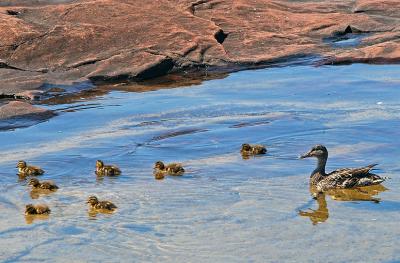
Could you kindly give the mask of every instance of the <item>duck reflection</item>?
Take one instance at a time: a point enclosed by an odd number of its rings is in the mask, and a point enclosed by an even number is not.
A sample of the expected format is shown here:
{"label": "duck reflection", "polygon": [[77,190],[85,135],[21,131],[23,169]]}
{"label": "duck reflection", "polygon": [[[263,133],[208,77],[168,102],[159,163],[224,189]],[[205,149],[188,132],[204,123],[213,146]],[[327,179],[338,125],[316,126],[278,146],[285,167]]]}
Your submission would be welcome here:
{"label": "duck reflection", "polygon": [[299,214],[300,216],[309,217],[313,225],[324,222],[329,218],[329,213],[325,196],[325,193],[319,193],[314,197],[317,201],[318,205],[318,209],[316,210],[310,208],[306,211],[299,210]]}
{"label": "duck reflection", "polygon": [[40,189],[32,189],[30,192],[30,197],[33,199],[37,199],[41,197],[41,196],[45,196],[50,195],[56,191],[57,190]]}
{"label": "duck reflection", "polygon": [[38,215],[25,215],[25,220],[26,224],[31,224],[36,220],[48,220],[49,218],[49,214],[40,214]]}
{"label": "duck reflection", "polygon": [[329,217],[329,211],[327,205],[326,199],[326,195],[329,195],[333,200],[342,201],[371,201],[376,203],[380,203],[380,198],[374,197],[384,191],[389,190],[382,185],[374,185],[372,186],[362,187],[350,189],[333,189],[326,192],[319,192],[313,187],[309,189],[311,193],[317,201],[318,207],[316,210],[310,208],[305,211],[300,210],[298,213],[300,216],[309,217],[313,225],[327,221]]}

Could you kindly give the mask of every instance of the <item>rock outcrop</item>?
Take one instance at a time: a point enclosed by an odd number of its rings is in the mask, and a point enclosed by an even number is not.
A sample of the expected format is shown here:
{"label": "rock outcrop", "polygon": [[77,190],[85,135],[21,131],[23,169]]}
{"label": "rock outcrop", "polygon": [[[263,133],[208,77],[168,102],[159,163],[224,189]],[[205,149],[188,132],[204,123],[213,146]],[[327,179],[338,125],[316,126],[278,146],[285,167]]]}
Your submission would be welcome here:
{"label": "rock outcrop", "polygon": [[7,0],[0,3],[0,92],[13,93],[40,88],[45,83],[68,83],[80,81],[134,81],[152,78],[172,72],[183,72],[215,70],[228,72],[245,68],[260,67],[276,63],[310,63],[335,64],[356,62],[375,63],[398,63],[400,59],[400,0],[336,0],[306,1],[272,0],[164,0],[152,1],[130,0]]}

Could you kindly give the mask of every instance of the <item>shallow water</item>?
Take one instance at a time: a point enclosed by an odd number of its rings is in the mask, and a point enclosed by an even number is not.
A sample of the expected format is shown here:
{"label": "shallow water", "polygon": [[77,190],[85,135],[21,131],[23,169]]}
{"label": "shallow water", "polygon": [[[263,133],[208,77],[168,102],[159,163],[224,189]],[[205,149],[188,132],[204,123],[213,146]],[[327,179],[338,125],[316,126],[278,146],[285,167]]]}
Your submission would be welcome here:
{"label": "shallow water", "polygon": [[[317,68],[305,66],[265,69],[235,73],[223,79],[206,81],[199,85],[139,93],[114,91],[87,99],[81,99],[69,104],[47,106],[60,114],[46,122],[28,128],[0,132],[2,147],[0,155],[0,259],[5,262],[20,261],[34,262],[43,260],[53,262],[89,261],[238,262],[333,262],[400,261],[400,246],[398,220],[400,213],[400,183],[399,179],[400,133],[400,66],[353,65]],[[308,179],[316,160],[297,160],[298,156],[317,143],[324,143],[330,152],[327,170],[376,163],[380,164],[377,173],[391,178],[384,183],[385,189],[347,193],[343,192],[312,199],[308,187]],[[26,182],[17,179],[15,165],[20,158],[41,166],[47,171],[40,179],[53,180],[61,187],[57,192],[33,200]],[[152,164],[158,160],[182,162],[188,172],[182,177],[156,181],[152,175]],[[113,202],[119,207],[114,214],[89,215],[85,200],[91,193]],[[120,166],[124,174],[116,178],[95,179],[94,166],[97,159]],[[53,211],[48,218],[35,218],[32,223],[23,216],[24,206],[29,203],[47,203]],[[264,156],[243,160],[238,152],[242,142],[261,143],[268,146],[268,153]]]}

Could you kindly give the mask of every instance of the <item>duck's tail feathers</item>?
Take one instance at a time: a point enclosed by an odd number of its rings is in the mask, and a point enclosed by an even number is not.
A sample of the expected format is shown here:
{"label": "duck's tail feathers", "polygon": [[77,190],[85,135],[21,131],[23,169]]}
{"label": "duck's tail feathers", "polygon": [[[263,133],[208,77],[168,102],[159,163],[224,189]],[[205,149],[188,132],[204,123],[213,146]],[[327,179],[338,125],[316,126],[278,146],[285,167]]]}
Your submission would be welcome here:
{"label": "duck's tail feathers", "polygon": [[370,170],[374,170],[376,168],[373,168],[379,164],[377,163],[373,164],[371,164],[367,166]]}
{"label": "duck's tail feathers", "polygon": [[375,179],[373,180],[373,184],[379,184],[385,181],[385,178],[378,178],[380,179]]}

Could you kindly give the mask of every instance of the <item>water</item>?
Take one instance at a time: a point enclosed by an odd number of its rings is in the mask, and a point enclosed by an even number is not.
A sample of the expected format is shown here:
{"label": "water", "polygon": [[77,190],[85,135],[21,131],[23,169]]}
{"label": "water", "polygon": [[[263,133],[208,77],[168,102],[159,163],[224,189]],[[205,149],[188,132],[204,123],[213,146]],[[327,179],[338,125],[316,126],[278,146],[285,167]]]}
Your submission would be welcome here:
{"label": "water", "polygon": [[[400,66],[351,65],[319,68],[301,66],[238,72],[223,79],[206,81],[197,85],[139,93],[122,91],[129,89],[125,87],[87,99],[77,99],[67,104],[47,105],[60,113],[56,117],[32,127],[1,132],[0,175],[0,258],[5,262],[19,261],[34,262],[108,261],[219,262],[306,262],[333,261],[337,262],[400,261],[398,218],[400,214],[399,148],[400,112]],[[350,192],[341,192],[312,199],[308,186],[308,179],[316,160],[297,160],[298,156],[318,142],[326,145],[330,153],[327,170],[379,163],[378,174],[392,178],[383,184],[386,188]],[[61,188],[51,195],[32,196],[26,181],[17,180],[15,165],[20,158],[47,170],[40,180],[54,180]],[[156,181],[152,175],[152,165],[157,160],[182,162],[188,172],[182,177]],[[92,194],[115,203],[119,209],[113,214],[89,215],[85,200]],[[124,171],[120,177],[96,179],[94,168],[97,158],[118,166]],[[29,203],[47,203],[53,211],[48,218],[35,218],[32,223],[24,217],[24,206]],[[268,148],[268,155],[243,160],[239,153],[240,145],[245,142],[266,144]]]}

